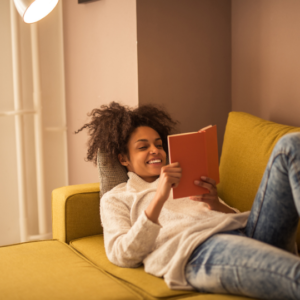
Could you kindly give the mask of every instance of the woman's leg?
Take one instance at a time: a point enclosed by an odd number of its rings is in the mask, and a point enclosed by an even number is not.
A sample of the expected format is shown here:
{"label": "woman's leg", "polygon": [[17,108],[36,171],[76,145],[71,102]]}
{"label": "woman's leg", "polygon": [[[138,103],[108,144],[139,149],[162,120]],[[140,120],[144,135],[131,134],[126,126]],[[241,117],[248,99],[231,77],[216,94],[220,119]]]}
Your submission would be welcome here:
{"label": "woman's leg", "polygon": [[244,232],[247,236],[291,252],[295,249],[295,238],[300,210],[300,133],[293,133],[286,135],[279,140],[273,150],[251,210],[247,225]]}
{"label": "woman's leg", "polygon": [[187,264],[185,273],[187,281],[200,292],[205,292],[242,295],[262,299],[282,300],[295,299],[300,299],[300,259],[296,256],[290,253],[267,244],[247,237],[237,231],[214,235],[195,249]]}
{"label": "woman's leg", "polygon": [[[186,277],[190,284],[200,291],[218,293],[229,293],[250,296],[265,299],[300,299],[300,259],[286,251],[294,251],[294,240],[299,218],[300,206],[300,133],[286,135],[280,139],[273,151],[269,161],[251,211],[245,231],[245,237],[240,231],[229,232],[232,234],[219,234],[215,235],[196,248],[186,267]],[[242,236],[234,236],[237,234]]]}

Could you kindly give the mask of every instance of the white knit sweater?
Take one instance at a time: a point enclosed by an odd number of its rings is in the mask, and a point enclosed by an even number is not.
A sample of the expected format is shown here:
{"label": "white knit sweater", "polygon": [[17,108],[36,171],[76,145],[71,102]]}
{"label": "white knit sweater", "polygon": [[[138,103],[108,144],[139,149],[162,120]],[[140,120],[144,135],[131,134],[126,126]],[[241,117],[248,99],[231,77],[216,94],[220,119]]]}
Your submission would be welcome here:
{"label": "white knit sweater", "polygon": [[205,203],[193,201],[188,198],[173,200],[172,193],[162,209],[159,219],[160,225],[154,223],[147,218],[144,212],[154,197],[158,186],[159,178],[151,183],[146,182],[133,172],[128,172],[129,180],[119,185],[101,197],[100,209],[102,224],[104,231],[104,239],[106,254],[111,262],[121,267],[139,267],[143,262],[146,272],[159,277],[163,277],[170,289],[194,289],[186,282],[184,269],[188,259],[195,247],[214,234],[223,231],[232,230],[245,227],[250,212],[226,214],[208,209]]}

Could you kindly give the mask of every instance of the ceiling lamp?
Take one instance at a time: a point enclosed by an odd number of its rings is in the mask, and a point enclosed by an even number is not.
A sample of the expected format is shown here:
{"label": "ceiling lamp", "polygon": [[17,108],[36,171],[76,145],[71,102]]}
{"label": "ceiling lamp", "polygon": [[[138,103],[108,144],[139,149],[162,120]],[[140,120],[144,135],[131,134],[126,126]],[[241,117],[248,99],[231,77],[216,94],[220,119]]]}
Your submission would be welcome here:
{"label": "ceiling lamp", "polygon": [[16,7],[18,11],[25,23],[33,23],[38,21],[45,17],[47,15],[54,9],[57,4],[59,0],[13,0]]}

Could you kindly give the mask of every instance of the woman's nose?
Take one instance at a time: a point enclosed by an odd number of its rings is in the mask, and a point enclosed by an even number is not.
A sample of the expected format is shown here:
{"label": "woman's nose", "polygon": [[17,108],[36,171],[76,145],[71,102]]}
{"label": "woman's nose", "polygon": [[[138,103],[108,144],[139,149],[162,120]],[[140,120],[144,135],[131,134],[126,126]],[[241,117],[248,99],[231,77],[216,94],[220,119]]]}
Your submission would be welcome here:
{"label": "woman's nose", "polygon": [[158,151],[157,147],[153,146],[151,147],[150,148],[150,152],[151,154],[155,154],[159,152]]}

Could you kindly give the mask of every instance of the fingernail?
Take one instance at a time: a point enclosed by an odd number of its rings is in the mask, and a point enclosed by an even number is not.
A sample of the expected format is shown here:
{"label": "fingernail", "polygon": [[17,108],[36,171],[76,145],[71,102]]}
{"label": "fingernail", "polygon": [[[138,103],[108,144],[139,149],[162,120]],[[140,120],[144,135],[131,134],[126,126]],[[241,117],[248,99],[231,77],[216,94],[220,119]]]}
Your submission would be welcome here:
{"label": "fingernail", "polygon": [[193,182],[196,184],[200,184],[200,181],[196,180]]}
{"label": "fingernail", "polygon": [[202,177],[200,178],[205,180],[207,178],[204,176],[200,176]]}

